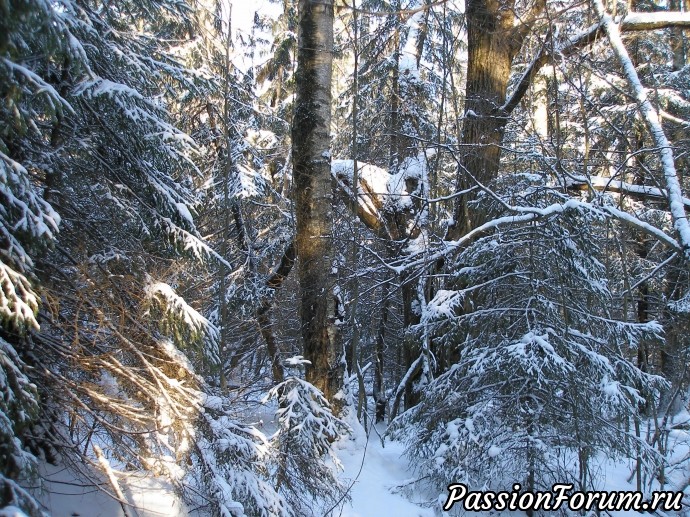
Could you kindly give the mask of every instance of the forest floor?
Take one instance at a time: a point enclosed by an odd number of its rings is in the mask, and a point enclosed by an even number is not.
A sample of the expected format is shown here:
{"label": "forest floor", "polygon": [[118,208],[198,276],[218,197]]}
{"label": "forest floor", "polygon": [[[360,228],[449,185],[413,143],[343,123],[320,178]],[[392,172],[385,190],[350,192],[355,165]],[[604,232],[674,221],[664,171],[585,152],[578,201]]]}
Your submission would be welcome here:
{"label": "forest floor", "polygon": [[333,517],[434,517],[435,513],[431,508],[416,504],[412,501],[422,502],[422,496],[417,493],[410,493],[405,488],[414,477],[404,453],[404,444],[388,440],[383,445],[380,437],[385,431],[386,425],[381,423],[366,436],[361,428],[355,430],[355,437],[340,443],[339,457],[344,469],[340,477],[345,485],[350,488],[351,501],[344,505],[341,512],[334,512]]}
{"label": "forest floor", "polygon": [[[339,475],[351,499],[337,504],[330,517],[434,517],[445,500],[446,493],[431,494],[410,490],[410,483],[416,476],[404,453],[404,445],[399,442],[387,440],[383,444],[380,437],[385,431],[385,424],[380,423],[367,436],[361,426],[355,425],[353,435],[336,443],[336,451],[343,468]],[[53,517],[120,517],[124,514],[119,504],[96,488],[83,476],[78,476],[67,469],[45,465],[40,468],[45,480],[42,500]],[[136,476],[124,482],[124,493],[138,517],[204,517],[202,513],[189,511],[165,483],[150,477]],[[687,466],[690,455],[690,415],[686,413],[675,418],[667,446],[673,451],[667,473],[669,482],[663,489],[674,490],[690,478],[690,470]],[[635,490],[634,481],[628,482],[634,467],[631,463],[602,460],[594,473],[602,490]],[[494,512],[492,514],[471,513],[472,517],[497,516],[524,516],[522,512]],[[640,515],[636,512],[610,512],[611,517]],[[659,516],[676,514],[657,512]]]}
{"label": "forest floor", "polygon": [[[409,501],[410,494],[398,489],[410,481],[411,475],[407,459],[403,456],[404,446],[400,443],[387,440],[384,447],[379,437],[385,430],[385,424],[380,424],[367,437],[361,428],[355,431],[355,437],[344,439],[337,444],[337,452],[343,468],[339,477],[349,490],[350,500],[340,504],[331,513],[332,517],[434,517],[434,511]],[[41,469],[45,487],[41,500],[53,517],[124,517],[121,505],[97,489],[84,475],[77,475],[66,468],[43,465]],[[173,494],[169,486],[152,478],[134,477],[123,483],[126,497],[131,502],[138,517],[203,517],[199,512],[190,512]]]}
{"label": "forest floor", "polygon": [[[344,469],[340,478],[350,489],[351,501],[343,506],[342,511],[332,513],[333,517],[430,517],[443,515],[440,511],[448,492],[423,494],[410,490],[410,483],[417,477],[404,454],[404,445],[399,442],[387,440],[382,444],[380,437],[385,431],[385,424],[379,424],[367,437],[361,427],[355,429],[354,437],[340,444],[339,457]],[[661,488],[657,479],[652,482],[652,490],[674,491],[685,487],[690,481],[690,413],[683,411],[666,424],[669,431],[666,447],[670,452],[665,473],[667,477],[665,486]],[[634,463],[629,461],[619,461],[603,457],[598,461],[594,461],[591,474],[597,481],[598,489],[606,491],[635,491]],[[524,517],[525,512],[473,512],[465,514],[474,517],[504,516]],[[654,432],[655,424],[651,420],[641,427],[641,433],[649,442]],[[603,513],[611,517],[625,517],[643,515],[635,511],[612,511]],[[686,491],[684,501],[685,511],[680,515],[690,515],[690,499]],[[658,511],[653,514],[662,517],[679,514],[675,512]],[[459,481],[449,479],[449,483]]]}

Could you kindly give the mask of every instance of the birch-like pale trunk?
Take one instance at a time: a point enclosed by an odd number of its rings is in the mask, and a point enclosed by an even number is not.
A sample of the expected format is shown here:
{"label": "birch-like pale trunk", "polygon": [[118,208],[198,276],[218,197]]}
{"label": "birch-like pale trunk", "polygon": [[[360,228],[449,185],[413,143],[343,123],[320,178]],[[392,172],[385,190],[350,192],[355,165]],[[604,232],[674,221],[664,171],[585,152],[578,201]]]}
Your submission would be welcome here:
{"label": "birch-like pale trunk", "polygon": [[681,187],[676,170],[672,148],[665,134],[658,114],[651,103],[621,38],[621,34],[618,26],[606,11],[601,0],[592,0],[595,10],[600,19],[612,48],[624,71],[625,76],[635,99],[638,103],[638,108],[659,151],[670,212],[679,243],[685,260],[690,262],[690,226],[687,220]]}
{"label": "birch-like pale trunk", "polygon": [[298,56],[295,109],[292,130],[292,149],[297,231],[295,241],[299,267],[298,271],[301,294],[300,314],[305,358],[312,363],[306,367],[306,379],[323,392],[328,401],[333,403],[343,384],[343,365],[338,343],[335,321],[335,300],[333,295],[332,248],[333,200],[330,167],[331,90],[334,10],[333,0],[299,0]]}

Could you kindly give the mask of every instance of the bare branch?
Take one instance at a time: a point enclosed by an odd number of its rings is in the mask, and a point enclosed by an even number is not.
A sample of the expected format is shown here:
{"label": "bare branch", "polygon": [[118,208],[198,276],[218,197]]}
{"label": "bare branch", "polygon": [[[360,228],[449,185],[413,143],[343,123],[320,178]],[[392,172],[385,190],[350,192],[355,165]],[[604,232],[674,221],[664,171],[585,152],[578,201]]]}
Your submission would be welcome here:
{"label": "bare branch", "polygon": [[294,240],[292,240],[285,250],[279,265],[273,272],[266,282],[266,286],[274,290],[280,288],[292,269],[296,259]]}
{"label": "bare branch", "polygon": [[546,7],[546,0],[535,0],[534,3],[524,16],[518,18],[520,23],[515,27],[516,37],[514,41],[517,49],[521,48],[524,40],[533,28],[537,20],[542,14]]}

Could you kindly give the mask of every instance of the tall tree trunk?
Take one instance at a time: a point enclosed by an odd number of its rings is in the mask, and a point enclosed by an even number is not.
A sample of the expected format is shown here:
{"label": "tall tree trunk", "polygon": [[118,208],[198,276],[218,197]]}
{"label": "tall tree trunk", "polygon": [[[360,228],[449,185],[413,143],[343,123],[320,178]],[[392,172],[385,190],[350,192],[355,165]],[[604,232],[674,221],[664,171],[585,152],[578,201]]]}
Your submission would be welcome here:
{"label": "tall tree trunk", "polygon": [[[395,60],[393,66],[391,84],[391,111],[389,133],[390,131],[390,143],[389,168],[392,173],[397,171],[400,160],[400,144],[399,140],[400,134],[400,114],[399,112],[400,92],[400,26],[401,22],[400,15],[396,13],[396,23],[393,37],[394,53]],[[394,7],[395,11],[399,13],[400,9],[400,0],[396,0]]]}
{"label": "tall tree trunk", "polygon": [[[461,157],[457,181],[457,191],[464,190],[475,185],[475,179],[485,184],[497,175],[503,137],[508,116],[501,109],[505,101],[515,47],[510,36],[513,30],[514,15],[507,5],[497,0],[468,0],[466,10],[468,33],[468,63],[462,145],[464,153]],[[478,214],[470,214],[467,204],[471,200],[470,196],[463,196],[456,204],[452,238],[457,238],[478,225],[481,218]]]}
{"label": "tall tree trunk", "polygon": [[[687,31],[681,28],[673,28],[670,33],[670,42],[673,55],[673,59],[672,63],[674,72],[683,68],[688,62],[689,53],[688,50]],[[680,12],[684,11],[687,12],[690,7],[690,1],[686,0],[670,0],[670,10]]]}
{"label": "tall tree trunk", "polygon": [[384,386],[384,376],[385,340],[386,328],[388,320],[389,305],[389,287],[387,283],[384,283],[382,289],[380,316],[379,326],[377,330],[375,348],[375,362],[373,390],[376,407],[376,414],[375,423],[384,421],[387,403]]}
{"label": "tall tree trunk", "polygon": [[[468,62],[463,130],[461,145],[463,152],[458,169],[457,190],[462,191],[475,185],[475,179],[485,185],[497,176],[505,127],[510,113],[504,108],[513,60],[519,51],[526,36],[545,6],[543,1],[537,0],[529,11],[520,17],[520,22],[516,24],[515,0],[467,0],[466,11],[468,38]],[[482,223],[484,218],[478,210],[469,211],[468,204],[472,198],[470,194],[457,198],[454,213],[454,224],[449,228],[448,237],[455,240]]]}
{"label": "tall tree trunk", "polygon": [[[356,275],[352,281],[351,293],[352,297],[350,318],[352,333],[350,346],[351,358],[351,368],[356,372],[358,383],[358,394],[357,415],[358,421],[362,421],[362,417],[366,412],[366,392],[363,374],[359,361],[360,324],[357,319],[357,313],[359,297],[359,280]],[[358,23],[356,5],[356,0],[353,0],[354,69],[353,82],[354,99],[352,113],[352,147],[353,169],[353,191],[358,194],[359,188],[358,151],[358,139],[357,124],[358,120],[359,84],[358,68],[359,64]],[[356,232],[352,242],[351,259],[356,271],[359,261],[359,244],[358,226],[356,218],[358,201],[357,195],[355,195],[352,202],[351,211],[353,215],[352,223],[352,231]],[[367,423],[365,418],[364,422],[365,430],[367,429]]]}
{"label": "tall tree trunk", "polygon": [[336,332],[335,317],[336,304],[332,292],[332,192],[330,170],[330,151],[331,89],[334,9],[332,0],[299,0],[298,62],[296,77],[296,98],[292,134],[297,234],[295,239],[299,264],[298,272],[301,291],[301,305],[300,309],[305,358],[312,362],[306,370],[306,379],[320,389],[331,403],[335,402],[335,396],[342,387],[343,373]]}

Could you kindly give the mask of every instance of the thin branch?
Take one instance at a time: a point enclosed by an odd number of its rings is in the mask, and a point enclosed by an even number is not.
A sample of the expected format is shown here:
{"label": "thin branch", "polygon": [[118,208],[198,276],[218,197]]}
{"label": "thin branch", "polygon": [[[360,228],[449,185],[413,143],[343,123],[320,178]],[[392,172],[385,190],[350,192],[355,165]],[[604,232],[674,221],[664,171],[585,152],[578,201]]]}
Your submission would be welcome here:
{"label": "thin branch", "polygon": [[427,11],[434,7],[445,4],[447,0],[441,0],[434,2],[425,4],[421,7],[410,9],[405,9],[389,11],[369,11],[354,7],[346,2],[343,2],[344,6],[340,9],[347,9],[356,13],[368,16],[386,17],[389,16],[399,16],[403,22],[408,18],[415,14],[423,11]]}
{"label": "thin branch", "polygon": [[[542,67],[562,57],[568,57],[578,53],[583,48],[593,43],[604,35],[604,26],[602,21],[591,26],[584,31],[568,39],[556,48],[554,52],[550,52],[547,46],[543,46],[539,53],[522,75],[515,89],[500,110],[502,113],[510,114],[520,102],[529,88],[532,81]],[[626,32],[645,31],[676,27],[690,27],[690,13],[672,12],[638,13],[633,11],[623,19],[620,25],[620,32]]]}

